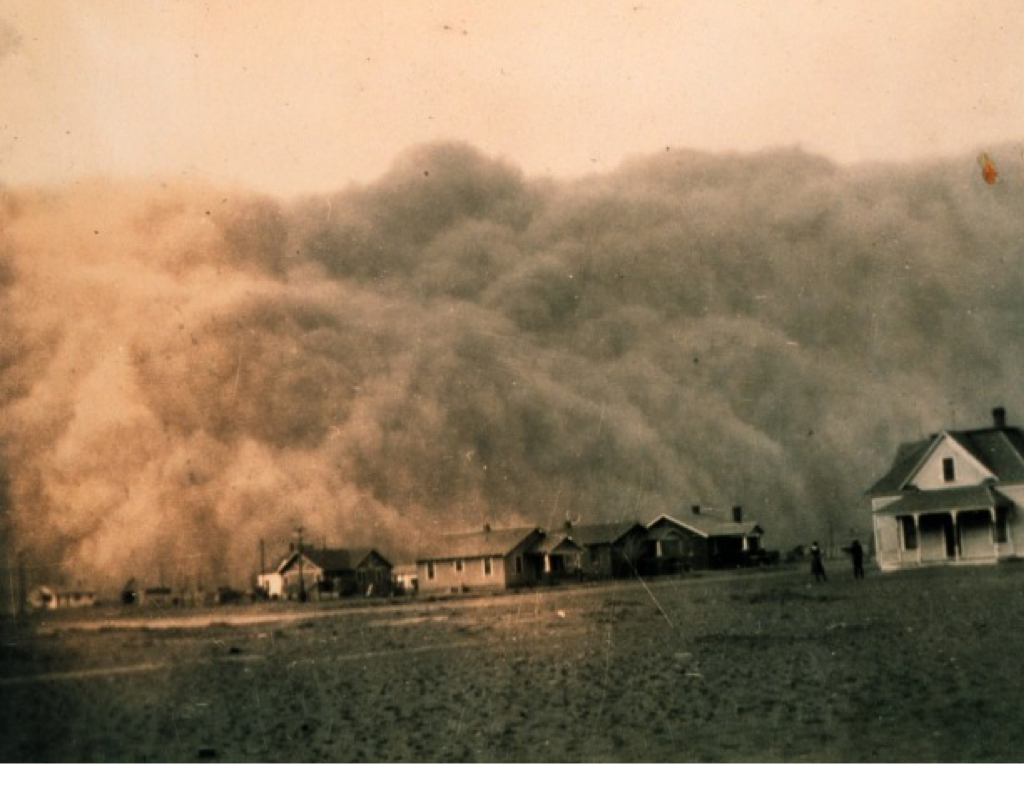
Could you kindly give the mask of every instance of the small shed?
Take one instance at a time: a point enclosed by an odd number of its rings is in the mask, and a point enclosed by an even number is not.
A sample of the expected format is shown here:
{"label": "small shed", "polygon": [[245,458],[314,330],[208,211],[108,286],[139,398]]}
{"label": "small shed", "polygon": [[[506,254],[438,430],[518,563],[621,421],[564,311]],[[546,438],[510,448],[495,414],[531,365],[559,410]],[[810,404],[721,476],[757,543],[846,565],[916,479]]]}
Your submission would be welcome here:
{"label": "small shed", "polygon": [[281,599],[284,595],[284,580],[281,574],[276,571],[259,574],[256,578],[256,589],[263,598],[276,599]]}
{"label": "small shed", "polygon": [[418,566],[414,563],[396,564],[392,569],[393,579],[393,592],[397,595],[415,595],[418,591],[419,584],[418,573]]}

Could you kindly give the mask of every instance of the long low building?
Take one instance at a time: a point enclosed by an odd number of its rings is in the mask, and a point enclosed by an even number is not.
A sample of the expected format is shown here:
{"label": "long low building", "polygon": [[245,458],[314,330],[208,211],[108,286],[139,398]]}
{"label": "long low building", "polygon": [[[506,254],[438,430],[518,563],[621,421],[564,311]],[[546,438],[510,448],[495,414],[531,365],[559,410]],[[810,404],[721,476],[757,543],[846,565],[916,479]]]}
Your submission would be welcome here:
{"label": "long low building", "polygon": [[540,528],[521,528],[493,529],[486,524],[481,530],[457,534],[444,535],[438,539],[436,552],[416,560],[419,592],[458,592],[473,589],[506,589],[536,584],[541,579],[534,550],[547,536]]}

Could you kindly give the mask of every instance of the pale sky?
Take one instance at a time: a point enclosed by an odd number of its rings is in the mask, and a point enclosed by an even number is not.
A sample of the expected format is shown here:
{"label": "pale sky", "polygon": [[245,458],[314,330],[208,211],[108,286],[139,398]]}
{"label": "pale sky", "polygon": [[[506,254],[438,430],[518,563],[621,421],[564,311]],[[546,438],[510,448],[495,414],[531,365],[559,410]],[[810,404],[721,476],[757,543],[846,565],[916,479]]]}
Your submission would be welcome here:
{"label": "pale sky", "polygon": [[627,157],[675,148],[752,151],[766,147],[799,146],[839,161],[898,160],[954,154],[1024,137],[1024,2],[1013,0],[782,0],[759,2],[732,0],[503,0],[389,0],[0,0],[0,184],[63,184],[96,174],[133,177],[166,176],[238,184],[277,194],[326,191],[377,178],[404,148],[437,139],[463,140],[536,176],[568,177],[612,169]]}

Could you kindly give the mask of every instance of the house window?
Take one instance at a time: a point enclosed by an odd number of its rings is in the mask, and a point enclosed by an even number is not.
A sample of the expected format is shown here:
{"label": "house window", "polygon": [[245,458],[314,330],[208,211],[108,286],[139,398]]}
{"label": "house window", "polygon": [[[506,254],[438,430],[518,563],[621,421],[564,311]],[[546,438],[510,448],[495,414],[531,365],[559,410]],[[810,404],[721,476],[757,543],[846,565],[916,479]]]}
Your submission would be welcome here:
{"label": "house window", "polygon": [[431,562],[427,562],[427,579],[432,581],[435,577],[435,571],[434,562],[430,561]]}
{"label": "house window", "polygon": [[485,576],[492,576],[492,559],[486,556],[483,560],[483,570]]}
{"label": "house window", "polygon": [[454,563],[454,568],[456,572],[462,572],[464,567],[463,560],[455,560]]}
{"label": "house window", "polygon": [[589,550],[589,560],[592,565],[597,565],[600,560],[599,548],[595,546],[591,546]]}
{"label": "house window", "polygon": [[523,574],[523,558],[520,556],[515,556],[515,574]]}
{"label": "house window", "polygon": [[942,460],[943,478],[943,482],[951,482],[955,481],[955,469],[954,460],[951,456]]}

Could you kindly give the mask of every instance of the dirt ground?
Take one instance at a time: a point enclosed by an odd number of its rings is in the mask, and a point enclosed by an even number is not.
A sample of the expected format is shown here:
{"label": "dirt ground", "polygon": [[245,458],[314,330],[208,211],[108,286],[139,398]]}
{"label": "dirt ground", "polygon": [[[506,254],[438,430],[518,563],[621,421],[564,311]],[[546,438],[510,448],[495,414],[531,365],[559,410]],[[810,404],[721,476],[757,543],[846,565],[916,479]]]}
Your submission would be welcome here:
{"label": "dirt ground", "polygon": [[485,598],[259,606],[147,613],[122,608],[69,611],[4,624],[0,657],[0,760],[7,762],[1014,762],[1024,761],[1024,694],[1018,661],[1024,660],[1024,565],[928,570],[851,579],[848,563],[834,562],[828,584],[814,584],[805,569],[701,576],[544,590]]}

